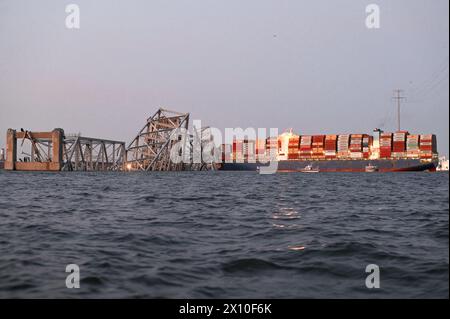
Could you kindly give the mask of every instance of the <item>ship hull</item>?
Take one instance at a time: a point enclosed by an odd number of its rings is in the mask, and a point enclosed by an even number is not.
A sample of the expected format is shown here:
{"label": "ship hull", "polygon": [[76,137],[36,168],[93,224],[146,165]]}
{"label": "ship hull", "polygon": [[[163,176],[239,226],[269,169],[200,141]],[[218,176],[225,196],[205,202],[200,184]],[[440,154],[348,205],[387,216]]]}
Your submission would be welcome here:
{"label": "ship hull", "polygon": [[[385,159],[387,160],[380,159],[378,160],[284,160],[278,161],[277,172],[299,172],[305,169],[309,164],[314,168],[318,168],[320,172],[365,172],[368,165],[370,164],[377,167],[379,172],[394,172],[417,171],[435,171],[438,163],[434,161],[428,162],[424,162],[418,159]],[[230,171],[256,171],[260,167],[268,166],[267,164],[255,163],[222,163],[221,170]]]}

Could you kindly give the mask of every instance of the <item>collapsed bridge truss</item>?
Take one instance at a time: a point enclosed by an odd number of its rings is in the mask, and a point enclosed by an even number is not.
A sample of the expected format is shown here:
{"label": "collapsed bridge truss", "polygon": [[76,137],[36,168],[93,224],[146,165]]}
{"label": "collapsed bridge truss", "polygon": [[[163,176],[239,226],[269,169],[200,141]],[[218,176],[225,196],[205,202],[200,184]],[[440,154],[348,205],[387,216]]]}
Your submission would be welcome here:
{"label": "collapsed bridge truss", "polygon": [[[181,162],[175,163],[171,160],[171,152],[173,145],[181,143],[189,143],[185,140],[189,122],[189,113],[181,113],[167,110],[160,108],[154,115],[147,119],[146,123],[129,145],[127,149],[127,153],[126,166],[127,170],[158,171],[186,170],[185,163]],[[178,156],[183,156],[181,148]]]}
{"label": "collapsed bridge truss", "polygon": [[4,168],[8,170],[54,171],[106,171],[110,170],[147,171],[214,170],[218,162],[202,152],[218,154],[219,150],[211,147],[213,139],[210,128],[194,128],[192,135],[188,133],[189,113],[181,113],[160,108],[151,116],[127,148],[125,142],[73,135],[65,135],[64,129],[55,129],[49,132],[39,132],[23,130],[17,131],[10,128],[7,133],[7,150]]}
{"label": "collapsed bridge truss", "polygon": [[125,143],[123,142],[86,137],[78,136],[67,136],[64,141],[64,164],[61,170],[78,171],[94,171],[117,170],[122,170],[125,156]]}
{"label": "collapsed bridge truss", "polygon": [[55,129],[50,132],[34,132],[21,129],[21,131],[9,129],[7,133],[7,157],[5,163],[5,169],[10,170],[49,171],[58,171],[62,170],[71,171],[95,171],[118,170],[122,169],[125,156],[125,142],[78,136],[79,135],[65,136],[63,129]]}

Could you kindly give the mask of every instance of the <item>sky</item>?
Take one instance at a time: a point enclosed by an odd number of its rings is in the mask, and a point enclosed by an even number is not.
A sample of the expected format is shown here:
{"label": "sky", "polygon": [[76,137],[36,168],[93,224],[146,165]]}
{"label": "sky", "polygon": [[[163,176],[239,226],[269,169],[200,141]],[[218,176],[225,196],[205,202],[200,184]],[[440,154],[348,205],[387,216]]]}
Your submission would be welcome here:
{"label": "sky", "polygon": [[[449,155],[449,0],[397,0],[393,1],[331,0],[194,0],[95,0],[27,0],[0,0],[0,147],[4,147],[7,128],[49,131],[60,126],[67,133],[81,133],[85,136],[131,141],[149,117],[160,107],[190,113],[192,119],[200,119],[203,125],[221,129],[239,127],[292,129],[300,134],[371,133],[376,126],[390,132],[396,130],[396,104],[392,98],[394,89],[403,89],[407,100],[402,103],[402,128],[413,133],[437,133],[439,153]],[[80,7],[80,29],[68,29],[65,24],[66,17],[65,6],[72,2]],[[380,29],[366,28],[366,5],[376,3],[380,9]]]}

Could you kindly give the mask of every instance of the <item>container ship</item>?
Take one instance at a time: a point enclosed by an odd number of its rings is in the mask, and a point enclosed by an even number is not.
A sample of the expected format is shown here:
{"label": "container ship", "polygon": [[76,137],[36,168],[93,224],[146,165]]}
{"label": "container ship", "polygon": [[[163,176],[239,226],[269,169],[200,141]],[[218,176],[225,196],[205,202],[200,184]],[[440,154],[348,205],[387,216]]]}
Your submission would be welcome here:
{"label": "container ship", "polygon": [[297,135],[290,130],[276,137],[271,137],[261,140],[234,140],[232,144],[222,144],[222,162],[219,169],[236,171],[249,170],[256,170],[267,165],[270,157],[278,164],[277,172],[377,172],[422,171],[436,171],[439,162],[437,150],[437,142],[435,134],[411,134],[407,131],[397,131],[390,134],[379,129],[375,129],[372,134],[346,134],[324,135]]}

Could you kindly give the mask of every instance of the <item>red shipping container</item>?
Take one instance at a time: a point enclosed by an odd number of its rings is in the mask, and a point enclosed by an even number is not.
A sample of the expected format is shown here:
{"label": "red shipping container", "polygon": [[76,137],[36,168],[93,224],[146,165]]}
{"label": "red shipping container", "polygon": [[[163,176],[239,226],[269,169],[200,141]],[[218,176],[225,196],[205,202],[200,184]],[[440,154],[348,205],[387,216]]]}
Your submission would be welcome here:
{"label": "red shipping container", "polygon": [[325,139],[325,135],[314,135],[313,138],[313,143],[323,143]]}
{"label": "red shipping container", "polygon": [[336,140],[332,141],[326,141],[325,144],[325,148],[326,150],[330,150],[332,151],[336,150]]}

